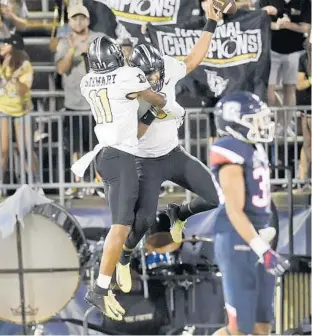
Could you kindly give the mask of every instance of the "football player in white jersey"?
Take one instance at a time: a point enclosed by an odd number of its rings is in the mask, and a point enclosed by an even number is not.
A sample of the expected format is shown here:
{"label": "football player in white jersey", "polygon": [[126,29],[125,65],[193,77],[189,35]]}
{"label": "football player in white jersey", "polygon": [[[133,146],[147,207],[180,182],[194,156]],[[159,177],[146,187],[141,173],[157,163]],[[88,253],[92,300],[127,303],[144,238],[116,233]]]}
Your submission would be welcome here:
{"label": "football player in white jersey", "polygon": [[[159,192],[161,185],[164,181],[169,180],[189,190],[202,197],[212,209],[218,206],[219,200],[213,181],[213,177],[209,169],[196,158],[187,153],[179,144],[178,129],[181,124],[181,118],[162,110],[150,124],[143,136],[139,140],[137,158],[137,163],[139,175],[139,197],[137,207],[135,223],[124,246],[122,255],[116,269],[116,276],[117,282],[122,291],[129,292],[131,288],[131,280],[129,264],[131,253],[147,231],[154,222],[157,209]],[[212,2],[208,2],[207,15],[208,19],[202,35],[189,54],[183,61],[167,56],[162,56],[156,48],[148,44],[137,45],[133,50],[129,60],[129,65],[141,69],[145,74],[153,89],[163,94],[170,100],[175,100],[175,86],[178,81],[192,71],[202,62],[208,51],[209,45],[219,18],[218,14],[214,11]],[[175,221],[171,233],[174,241],[180,242],[182,238],[183,221]],[[144,114],[149,109],[155,110],[151,104],[140,101],[140,111]]]}
{"label": "football player in white jersey", "polygon": [[83,176],[85,170],[97,155],[96,162],[97,169],[103,181],[105,194],[108,201],[113,223],[106,238],[100,268],[100,274],[93,289],[89,290],[85,298],[91,305],[95,306],[111,319],[120,320],[125,312],[109,288],[110,282],[121,253],[123,245],[128,235],[135,216],[134,209],[138,197],[139,185],[135,159],[138,142],[138,117],[139,97],[167,111],[174,111],[178,117],[184,113],[183,108],[173,101],[153,91],[143,72],[138,68],[125,66],[124,56],[121,47],[104,37],[98,37],[89,45],[88,58],[91,71],[81,79],[81,93],[89,103],[96,122],[95,132],[99,142],[95,149],[84,156],[72,166],[73,172],[79,176]]}

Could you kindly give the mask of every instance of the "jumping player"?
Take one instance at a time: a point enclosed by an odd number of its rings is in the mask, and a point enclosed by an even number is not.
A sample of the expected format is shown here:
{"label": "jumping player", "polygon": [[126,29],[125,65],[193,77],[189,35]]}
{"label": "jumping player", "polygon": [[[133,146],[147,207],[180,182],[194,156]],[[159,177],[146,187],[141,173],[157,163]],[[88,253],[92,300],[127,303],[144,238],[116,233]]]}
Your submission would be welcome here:
{"label": "jumping player", "polygon": [[269,226],[271,194],[270,189],[270,174],[268,158],[261,143],[272,142],[275,124],[271,120],[270,110],[265,103],[261,102],[258,96],[248,92],[240,92],[227,95],[218,102],[215,108],[216,123],[218,132],[221,137],[214,142],[211,148],[210,155],[211,166],[217,181],[216,187],[220,196],[220,201],[214,223],[214,245],[215,257],[221,273],[225,302],[228,318],[228,325],[224,328],[218,330],[214,335],[263,334],[268,335],[270,331],[270,324],[273,319],[273,303],[275,283],[275,276],[281,276],[289,267],[289,262],[271,249],[269,244],[259,236],[259,231]]}
{"label": "jumping player", "polygon": [[104,189],[112,217],[112,225],[106,238],[100,268],[100,273],[94,288],[87,293],[86,300],[98,308],[111,319],[120,320],[125,312],[109,289],[110,282],[123,246],[134,220],[134,209],[138,196],[139,185],[134,154],[137,150],[138,138],[138,98],[143,99],[158,107],[179,117],[184,114],[184,109],[169,97],[168,102],[164,96],[153,92],[143,72],[138,68],[125,66],[124,56],[121,47],[105,37],[98,37],[89,45],[88,58],[91,71],[81,79],[81,92],[90,105],[96,124],[94,130],[99,142],[95,149],[84,156],[73,165],[72,169],[75,174],[82,177],[84,172],[97,154],[96,166],[104,184]]}
{"label": "jumping player", "polygon": [[[178,129],[183,120],[171,114],[162,112],[146,121],[147,129],[139,141],[136,161],[139,175],[139,195],[135,223],[126,241],[120,261],[117,265],[116,272],[117,282],[122,291],[129,292],[131,288],[131,278],[129,265],[131,253],[154,222],[157,209],[159,192],[161,185],[164,181],[169,180],[201,196],[212,209],[218,206],[218,196],[212,179],[212,175],[208,168],[196,158],[187,153],[179,144]],[[208,21],[200,38],[184,61],[180,61],[172,57],[161,55],[157,49],[148,44],[142,44],[135,47],[129,59],[129,65],[139,68],[143,71],[154,90],[165,95],[169,98],[175,100],[175,86],[178,81],[196,68],[206,56],[219,16],[214,10],[211,1],[207,9]],[[182,227],[175,225],[172,229],[172,235],[175,241],[182,241]],[[145,114],[147,110],[151,111],[155,108],[141,100],[139,113]]]}

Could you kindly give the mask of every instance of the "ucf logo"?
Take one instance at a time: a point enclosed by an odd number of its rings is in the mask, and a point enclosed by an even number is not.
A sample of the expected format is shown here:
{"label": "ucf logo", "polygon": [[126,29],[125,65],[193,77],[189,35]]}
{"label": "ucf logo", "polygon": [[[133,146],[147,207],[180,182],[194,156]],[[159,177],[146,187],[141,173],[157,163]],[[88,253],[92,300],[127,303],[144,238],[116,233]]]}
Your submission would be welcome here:
{"label": "ucf logo", "polygon": [[228,85],[229,79],[224,79],[220,76],[217,75],[217,72],[204,69],[207,75],[207,82],[210,89],[214,94],[215,97],[217,97],[221,95]]}

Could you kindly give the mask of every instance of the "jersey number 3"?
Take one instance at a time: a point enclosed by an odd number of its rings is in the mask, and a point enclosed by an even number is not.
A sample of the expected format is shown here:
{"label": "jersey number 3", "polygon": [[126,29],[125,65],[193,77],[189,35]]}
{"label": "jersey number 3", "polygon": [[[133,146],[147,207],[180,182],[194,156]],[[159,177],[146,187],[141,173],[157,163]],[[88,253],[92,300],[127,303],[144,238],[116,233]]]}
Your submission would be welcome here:
{"label": "jersey number 3", "polygon": [[89,96],[92,102],[94,109],[96,121],[97,124],[110,123],[114,122],[113,121],[113,116],[111,111],[111,107],[109,101],[107,93],[107,88],[102,88],[104,89],[90,91]]}
{"label": "jersey number 3", "polygon": [[259,167],[253,170],[253,178],[259,182],[259,189],[261,193],[261,195],[256,195],[252,196],[252,203],[257,207],[264,208],[269,206],[271,201],[270,186],[270,174],[269,170],[264,168],[265,167]]}

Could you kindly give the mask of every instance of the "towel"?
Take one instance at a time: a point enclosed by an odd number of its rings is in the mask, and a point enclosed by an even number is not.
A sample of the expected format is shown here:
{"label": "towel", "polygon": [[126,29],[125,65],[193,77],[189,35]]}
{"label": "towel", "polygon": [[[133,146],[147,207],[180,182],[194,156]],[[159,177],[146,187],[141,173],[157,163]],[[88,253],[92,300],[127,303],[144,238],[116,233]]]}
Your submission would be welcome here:
{"label": "towel", "polygon": [[32,189],[29,185],[25,184],[18,188],[14,194],[6,199],[4,202],[0,203],[0,233],[4,239],[5,238],[11,235],[14,231],[17,219],[22,224],[20,225],[24,226],[23,218],[32,211],[33,207],[40,204],[44,204],[53,202],[53,201],[41,195],[36,191]]}

